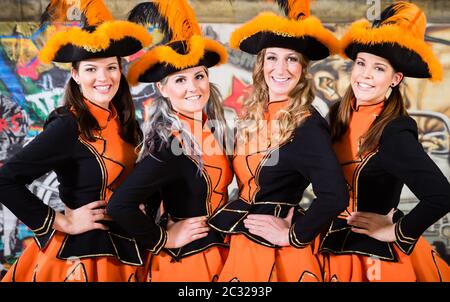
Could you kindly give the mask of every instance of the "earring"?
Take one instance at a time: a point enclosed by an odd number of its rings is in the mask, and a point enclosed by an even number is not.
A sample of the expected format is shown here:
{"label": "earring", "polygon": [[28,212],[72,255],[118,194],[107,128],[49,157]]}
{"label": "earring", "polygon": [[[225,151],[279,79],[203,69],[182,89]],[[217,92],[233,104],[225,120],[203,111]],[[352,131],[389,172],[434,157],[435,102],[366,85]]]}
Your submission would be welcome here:
{"label": "earring", "polygon": [[395,87],[395,83],[393,83],[392,82],[391,87]]}
{"label": "earring", "polygon": [[385,99],[388,99],[390,96],[393,90],[393,89],[392,85],[390,85],[387,90],[385,94]]}

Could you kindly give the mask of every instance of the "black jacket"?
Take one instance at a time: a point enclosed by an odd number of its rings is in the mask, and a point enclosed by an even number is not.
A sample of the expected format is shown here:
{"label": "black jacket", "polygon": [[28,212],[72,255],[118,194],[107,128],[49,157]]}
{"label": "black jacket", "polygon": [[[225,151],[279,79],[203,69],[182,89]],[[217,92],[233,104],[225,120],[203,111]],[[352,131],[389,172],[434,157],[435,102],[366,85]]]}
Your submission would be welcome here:
{"label": "black jacket", "polygon": [[[233,234],[241,233],[257,243],[270,247],[276,247],[260,237],[249,233],[245,227],[243,221],[248,214],[268,214],[280,217],[285,217],[291,207],[296,207],[290,231],[290,242],[292,246],[299,248],[307,247],[314,238],[330,224],[333,218],[346,208],[348,200],[348,193],[340,166],[332,149],[328,125],[325,119],[315,110],[311,109],[312,113],[294,132],[290,140],[278,147],[256,152],[252,154],[237,155],[245,158],[246,167],[242,167],[234,161],[235,170],[240,169],[247,169],[254,172],[255,183],[258,187],[256,194],[247,196],[241,191],[239,199],[230,202],[219,210],[208,222],[211,226],[223,232]],[[305,190],[311,183],[316,197],[306,211],[301,208],[299,204]],[[257,156],[260,152],[264,154],[256,166],[251,156]],[[273,164],[268,165],[268,159],[277,156]],[[239,170],[235,173],[239,177]],[[247,181],[240,178],[240,182]]]}
{"label": "black jacket", "polygon": [[[75,209],[94,201],[105,198],[101,195],[104,188],[101,164],[98,160],[99,155],[81,142],[75,116],[65,109],[62,108],[51,113],[41,133],[0,168],[0,201],[34,232],[36,241],[39,247],[43,249],[49,241],[54,233],[52,227],[55,216],[55,211],[45,204],[27,189],[26,185],[48,172],[55,171],[59,182],[59,194],[63,203],[71,209]],[[124,263],[135,265],[143,265],[143,257],[135,241],[113,222],[108,222],[110,231],[94,230],[78,235],[67,235],[63,244],[58,254],[58,258],[63,259],[74,257],[82,258],[100,256],[114,256]]]}
{"label": "black jacket", "polygon": [[[162,202],[164,207],[165,215],[169,215],[174,221],[197,216],[210,216],[215,210],[211,205],[211,197],[213,193],[220,200],[220,204],[224,204],[228,200],[227,187],[232,179],[232,171],[224,154],[221,158],[221,163],[210,161],[204,161],[204,166],[199,172],[199,164],[186,154],[176,155],[170,150],[173,143],[178,144],[178,139],[172,136],[168,145],[162,143],[162,148],[141,160],[136,166],[134,170],[114,193],[109,202],[107,208],[108,214],[125,228],[131,234],[148,250],[154,254],[158,254],[163,248],[167,240],[166,226],[162,223],[156,223],[154,217],[150,217],[142,213],[139,209],[139,204],[145,202],[148,212],[155,213]],[[206,237],[196,240],[178,249],[163,249],[176,260],[201,252],[212,246],[228,246],[224,241],[224,235],[212,229]],[[213,170],[217,173],[214,177],[208,172]],[[159,146],[162,142],[158,141],[155,145]]]}
{"label": "black jacket", "polygon": [[[405,217],[398,213],[394,217],[396,223],[396,245],[407,254],[411,253],[416,242],[425,230],[439,219],[450,211],[450,184],[444,175],[426,153],[418,140],[417,127],[416,123],[411,117],[402,116],[390,121],[383,131],[378,149],[365,157],[362,162],[359,172],[352,185],[359,211],[371,212],[385,215],[393,208],[398,206],[403,185],[407,185],[420,201]],[[351,227],[347,225],[346,220],[338,218],[334,220],[328,232],[322,239],[320,250],[338,254],[348,254],[355,253],[368,256],[376,256],[383,260],[393,261],[397,260],[392,248],[392,243],[382,242],[362,234],[351,232]]]}

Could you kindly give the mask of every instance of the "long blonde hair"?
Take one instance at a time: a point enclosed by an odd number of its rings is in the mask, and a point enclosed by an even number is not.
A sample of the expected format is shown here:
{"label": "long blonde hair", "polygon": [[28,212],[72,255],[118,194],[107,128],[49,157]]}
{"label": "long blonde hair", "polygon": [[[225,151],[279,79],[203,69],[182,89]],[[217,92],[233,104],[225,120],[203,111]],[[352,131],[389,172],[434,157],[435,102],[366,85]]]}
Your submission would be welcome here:
{"label": "long blonde hair", "polygon": [[[299,81],[289,94],[287,106],[277,113],[276,118],[279,123],[279,131],[277,137],[271,137],[272,141],[281,144],[288,140],[294,131],[310,113],[311,104],[314,98],[311,82],[307,75],[307,68],[310,61],[298,52],[299,59],[302,66],[302,73]],[[265,81],[263,68],[266,50],[264,49],[258,53],[253,71],[253,88],[251,96],[243,102],[243,114],[237,125],[239,138],[246,142],[260,131],[264,125],[264,113],[267,109],[269,101],[269,89]]]}
{"label": "long blonde hair", "polygon": [[[178,133],[180,141],[182,141],[181,148],[183,153],[192,157],[199,165],[199,169],[201,170],[203,163],[201,159],[202,152],[199,144],[192,133],[191,133],[173,110],[170,101],[161,95],[152,102],[147,110],[147,114],[148,118],[143,127],[144,137],[138,161],[149,155],[153,156],[154,152],[160,150],[162,147],[170,145],[170,140],[174,132]],[[213,134],[216,139],[225,151],[226,146],[225,142],[228,134],[222,103],[222,98],[218,89],[214,84],[210,83],[210,96],[204,112],[209,117],[207,122],[210,129],[214,129]],[[163,85],[167,85],[168,77],[166,77],[159,82]],[[205,72],[208,74],[206,67]]]}

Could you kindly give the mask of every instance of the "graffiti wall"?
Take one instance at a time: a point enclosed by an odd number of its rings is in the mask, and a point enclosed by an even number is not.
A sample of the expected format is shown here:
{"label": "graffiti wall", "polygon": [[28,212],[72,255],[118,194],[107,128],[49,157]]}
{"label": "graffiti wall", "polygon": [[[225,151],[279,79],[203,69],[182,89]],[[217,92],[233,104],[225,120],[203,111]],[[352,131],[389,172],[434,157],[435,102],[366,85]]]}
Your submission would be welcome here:
{"label": "graffiti wall", "polygon": [[[36,55],[47,37],[55,30],[40,26],[35,23],[0,23],[0,165],[33,139],[42,129],[43,124],[48,114],[61,103],[64,86],[69,77],[69,66],[65,64],[42,65]],[[421,142],[431,157],[450,180],[450,102],[446,96],[450,95],[450,25],[428,27],[427,34],[446,71],[442,83],[436,84],[423,80],[406,79],[403,87],[408,109],[419,125]],[[251,72],[254,62],[253,56],[228,48],[229,60],[227,64],[210,70],[211,81],[217,84],[223,96],[227,119],[232,123],[251,87]],[[325,60],[313,63],[309,70],[317,95],[323,100],[316,105],[325,111],[342,96],[348,84],[348,78],[352,63],[337,57],[330,57]],[[0,204],[0,273],[5,272],[32,238],[33,234],[7,209]],[[62,211],[63,206],[58,196],[58,183],[54,174],[50,173],[38,179],[30,185],[29,189],[45,203]],[[442,254],[450,249],[450,215],[447,215],[427,230],[425,236],[432,243],[436,245]],[[141,122],[145,119],[145,109],[148,103],[157,93],[155,86],[142,84],[132,89],[138,117]],[[228,46],[228,37],[237,24],[203,24],[203,30],[205,34],[220,41]],[[417,198],[406,187],[402,193],[401,209],[407,212],[417,204]],[[339,37],[347,25],[330,26]],[[313,195],[311,190],[306,192],[303,203],[307,206]],[[133,58],[126,59],[125,70]],[[236,187],[232,187],[230,191],[235,194]],[[158,41],[158,34],[155,30],[154,35]]]}

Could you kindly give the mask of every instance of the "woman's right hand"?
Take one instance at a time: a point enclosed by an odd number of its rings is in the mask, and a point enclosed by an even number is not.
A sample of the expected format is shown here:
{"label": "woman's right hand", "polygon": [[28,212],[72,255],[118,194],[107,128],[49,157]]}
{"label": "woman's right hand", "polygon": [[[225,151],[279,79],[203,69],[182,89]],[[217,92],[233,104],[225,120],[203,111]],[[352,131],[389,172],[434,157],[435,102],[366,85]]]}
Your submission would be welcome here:
{"label": "woman's right hand", "polygon": [[66,207],[65,214],[60,213],[56,213],[55,220],[53,226],[56,230],[72,235],[80,234],[95,229],[108,230],[108,227],[101,223],[98,223],[98,221],[109,221],[113,220],[106,214],[105,204],[107,203],[103,200],[98,200],[85,205],[79,208],[75,209],[70,209]]}
{"label": "woman's right hand", "polygon": [[167,240],[165,246],[167,248],[180,248],[186,245],[191,242],[207,236],[210,229],[206,223],[207,217],[203,216],[199,216],[182,220],[177,222],[173,222],[169,217],[167,227]]}
{"label": "woman's right hand", "polygon": [[395,224],[393,221],[394,209],[393,207],[387,215],[383,215],[374,213],[357,211],[352,213],[347,219],[347,223],[352,226],[352,231],[356,233],[364,234],[380,241],[387,242],[394,242],[396,239],[395,228]]}
{"label": "woman's right hand", "polygon": [[266,240],[275,245],[282,246],[290,246],[289,237],[289,233],[291,225],[291,221],[294,213],[294,207],[292,207],[285,218],[282,218],[271,215],[261,214],[252,214],[248,215],[244,220],[244,224],[251,234],[254,234],[261,237]]}

